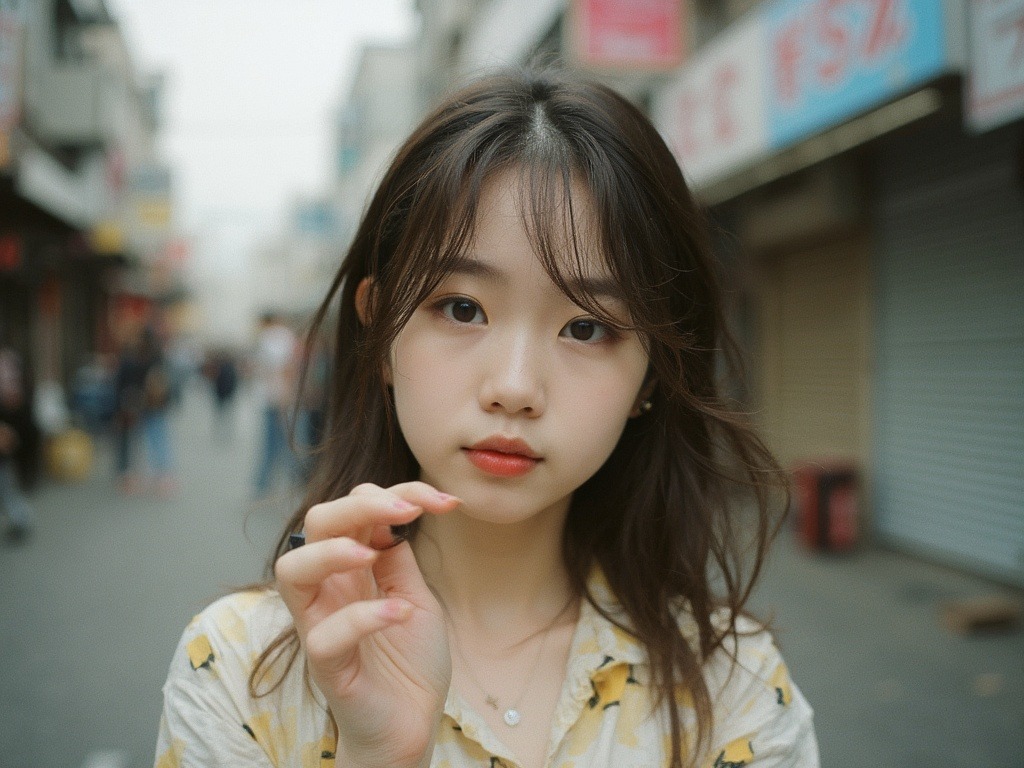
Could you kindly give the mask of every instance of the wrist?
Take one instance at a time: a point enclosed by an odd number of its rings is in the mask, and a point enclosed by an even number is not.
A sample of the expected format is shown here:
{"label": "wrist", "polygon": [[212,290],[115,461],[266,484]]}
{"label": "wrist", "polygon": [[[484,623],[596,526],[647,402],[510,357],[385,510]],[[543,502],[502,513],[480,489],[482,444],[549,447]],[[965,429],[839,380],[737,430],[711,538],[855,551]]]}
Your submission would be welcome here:
{"label": "wrist", "polygon": [[[335,725],[336,744],[334,764],[340,768],[430,768],[440,721],[439,717],[434,728],[430,729],[428,738],[400,746],[387,736],[361,749],[343,735]],[[338,718],[331,712],[336,725]]]}

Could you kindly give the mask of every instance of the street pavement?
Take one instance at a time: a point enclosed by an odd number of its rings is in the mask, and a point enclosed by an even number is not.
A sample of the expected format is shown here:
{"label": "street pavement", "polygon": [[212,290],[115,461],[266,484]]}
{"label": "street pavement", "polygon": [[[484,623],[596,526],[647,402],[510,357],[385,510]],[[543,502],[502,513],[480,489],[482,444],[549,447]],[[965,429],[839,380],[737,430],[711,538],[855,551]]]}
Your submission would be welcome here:
{"label": "street pavement", "polygon": [[[32,498],[38,518],[34,537],[21,546],[0,545],[0,768],[141,768],[151,765],[161,702],[160,690],[172,651],[185,624],[205,604],[229,589],[260,579],[273,542],[295,501],[284,493],[254,505],[248,496],[255,456],[256,414],[241,402],[233,440],[216,436],[204,391],[193,390],[173,425],[181,488],[172,500],[114,493],[109,449],[102,447],[91,479],[77,485],[44,484]],[[814,708],[824,767],[1019,768],[1024,767],[1024,630],[972,637],[952,634],[939,624],[939,608],[947,598],[1000,594],[1022,599],[1021,592],[879,548],[866,548],[846,556],[817,556],[803,551],[785,528],[754,601],[758,614],[773,616],[777,638],[795,679]]]}

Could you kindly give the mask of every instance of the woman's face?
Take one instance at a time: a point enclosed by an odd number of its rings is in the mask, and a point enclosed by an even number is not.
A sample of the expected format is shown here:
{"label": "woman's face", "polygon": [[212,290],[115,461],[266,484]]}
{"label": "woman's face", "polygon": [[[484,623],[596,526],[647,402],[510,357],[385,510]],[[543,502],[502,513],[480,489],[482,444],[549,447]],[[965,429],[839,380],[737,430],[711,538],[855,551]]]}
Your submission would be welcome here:
{"label": "woman's face", "polygon": [[[389,373],[401,431],[421,468],[421,479],[464,500],[463,513],[494,522],[513,523],[550,511],[565,512],[572,493],[601,467],[614,448],[629,417],[635,414],[649,359],[636,333],[616,331],[597,321],[563,294],[551,280],[535,254],[517,206],[519,183],[517,174],[508,171],[490,180],[481,196],[474,240],[452,273],[418,307],[394,343]],[[630,313],[599,256],[590,248],[584,258],[584,276],[601,307],[627,326]],[[585,248],[589,210],[585,192],[574,195]]]}

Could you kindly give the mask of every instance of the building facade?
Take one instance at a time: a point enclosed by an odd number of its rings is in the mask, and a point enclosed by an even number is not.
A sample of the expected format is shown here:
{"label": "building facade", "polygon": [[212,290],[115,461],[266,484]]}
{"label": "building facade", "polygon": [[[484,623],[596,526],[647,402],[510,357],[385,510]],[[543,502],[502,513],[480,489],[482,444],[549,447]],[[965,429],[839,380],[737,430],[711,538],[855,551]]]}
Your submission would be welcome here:
{"label": "building facade", "polygon": [[27,360],[35,381],[63,387],[96,352],[113,348],[118,314],[135,313],[153,298],[149,280],[155,265],[167,256],[173,221],[170,198],[170,173],[156,153],[158,80],[142,80],[134,65],[121,31],[102,2],[76,3],[65,0],[0,0],[0,327]]}

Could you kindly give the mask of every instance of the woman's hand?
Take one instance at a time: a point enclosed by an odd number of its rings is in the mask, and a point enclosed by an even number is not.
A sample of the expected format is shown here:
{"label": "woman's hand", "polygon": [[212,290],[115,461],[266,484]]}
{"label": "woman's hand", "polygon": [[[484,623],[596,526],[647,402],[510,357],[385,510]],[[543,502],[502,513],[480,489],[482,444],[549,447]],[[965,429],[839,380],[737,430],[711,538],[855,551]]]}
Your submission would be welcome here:
{"label": "woman's hand", "polygon": [[389,526],[409,523],[423,513],[445,513],[461,502],[420,481],[383,488],[369,484],[358,486],[346,497],[312,507],[305,518],[306,545],[281,555],[274,566],[278,589],[293,618],[314,680],[327,699],[339,730],[337,764],[362,768],[428,765],[451,677],[451,661],[442,609],[425,584],[408,542],[394,543]]}

